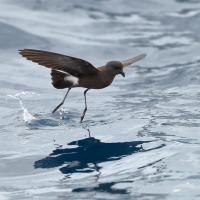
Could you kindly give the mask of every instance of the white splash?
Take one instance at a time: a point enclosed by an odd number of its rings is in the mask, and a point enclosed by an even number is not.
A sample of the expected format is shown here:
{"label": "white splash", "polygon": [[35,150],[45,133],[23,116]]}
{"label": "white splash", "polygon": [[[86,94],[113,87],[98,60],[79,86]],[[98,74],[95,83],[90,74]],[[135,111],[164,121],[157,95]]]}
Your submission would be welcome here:
{"label": "white splash", "polygon": [[20,106],[23,112],[23,118],[26,123],[29,123],[33,120],[35,120],[38,119],[34,117],[28,110],[24,105],[22,100],[21,97],[21,96],[25,95],[36,94],[32,92],[26,92],[22,91],[24,92],[17,93],[14,95],[7,95],[7,96],[18,100],[20,104]]}

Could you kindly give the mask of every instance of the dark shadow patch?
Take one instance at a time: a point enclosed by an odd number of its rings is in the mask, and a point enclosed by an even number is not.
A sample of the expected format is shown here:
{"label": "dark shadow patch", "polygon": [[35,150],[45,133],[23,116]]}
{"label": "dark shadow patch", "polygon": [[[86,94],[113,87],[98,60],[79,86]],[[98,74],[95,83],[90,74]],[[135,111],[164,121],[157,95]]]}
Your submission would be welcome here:
{"label": "dark shadow patch", "polygon": [[[143,149],[142,144],[147,143],[153,142],[156,140],[150,141],[138,141],[126,142],[106,143],[92,137],[88,138],[71,142],[68,145],[73,147],[63,148],[61,146],[57,149],[56,149],[48,156],[35,162],[34,165],[35,168],[50,168],[59,167],[60,172],[66,175],[66,178],[71,176],[71,174],[76,173],[90,173],[96,171],[98,172],[97,179],[98,180],[101,174],[101,167],[97,164],[110,161],[119,160],[124,157],[138,152],[144,152],[156,149],[162,148],[165,144],[149,149]],[[92,187],[87,186],[74,188],[72,191],[75,192],[89,192],[93,191],[98,192],[105,192],[113,194],[121,194],[125,195],[129,193],[127,189],[122,188],[118,188],[112,187],[118,182],[109,182],[105,183],[100,183]]]}
{"label": "dark shadow patch", "polygon": [[109,182],[111,183],[101,183],[97,186],[92,188],[79,188],[73,189],[73,192],[88,192],[92,191],[101,192],[105,192],[115,194],[126,194],[129,192],[125,189],[117,189],[112,187],[117,183],[113,182]]}
{"label": "dark shadow patch", "polygon": [[71,142],[67,145],[72,145],[75,147],[66,148],[62,148],[56,149],[48,156],[42,159],[35,162],[34,165],[35,168],[49,168],[60,167],[59,170],[64,174],[68,174],[80,172],[85,173],[91,172],[95,170],[98,171],[100,168],[96,165],[99,163],[110,161],[118,160],[125,156],[142,151],[147,151],[163,147],[163,145],[151,149],[145,150],[142,148],[142,144],[151,142],[153,141],[139,141],[125,142],[109,143],[105,143],[93,137]]}

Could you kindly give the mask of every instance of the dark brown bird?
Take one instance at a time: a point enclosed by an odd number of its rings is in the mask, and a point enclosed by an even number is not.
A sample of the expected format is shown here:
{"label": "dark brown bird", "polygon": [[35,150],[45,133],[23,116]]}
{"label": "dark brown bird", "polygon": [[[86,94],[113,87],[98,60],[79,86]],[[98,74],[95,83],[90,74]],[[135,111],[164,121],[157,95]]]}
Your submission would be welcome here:
{"label": "dark brown bird", "polygon": [[41,50],[29,49],[18,50],[22,56],[27,58],[27,59],[37,63],[51,69],[52,84],[55,88],[60,89],[68,88],[67,92],[62,101],[53,111],[52,114],[63,104],[70,90],[75,87],[79,87],[88,88],[84,91],[85,107],[80,122],[82,122],[84,118],[87,108],[86,94],[89,89],[101,89],[106,87],[110,85],[114,79],[116,75],[120,74],[125,78],[125,73],[123,72],[123,68],[144,58],[146,54],[142,54],[130,59],[123,61],[110,61],[105,65],[101,67],[96,68],[90,63],[84,60],[77,58],[60,54],[55,53]]}

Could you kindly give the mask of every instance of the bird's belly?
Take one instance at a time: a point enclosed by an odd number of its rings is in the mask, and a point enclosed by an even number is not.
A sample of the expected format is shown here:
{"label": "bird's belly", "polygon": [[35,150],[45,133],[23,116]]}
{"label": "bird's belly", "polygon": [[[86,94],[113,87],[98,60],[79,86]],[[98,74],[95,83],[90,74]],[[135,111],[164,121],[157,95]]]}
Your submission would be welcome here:
{"label": "bird's belly", "polygon": [[112,83],[112,80],[104,80],[100,77],[92,76],[88,77],[83,77],[79,79],[79,86],[82,87],[92,89],[100,89],[104,88],[108,86]]}

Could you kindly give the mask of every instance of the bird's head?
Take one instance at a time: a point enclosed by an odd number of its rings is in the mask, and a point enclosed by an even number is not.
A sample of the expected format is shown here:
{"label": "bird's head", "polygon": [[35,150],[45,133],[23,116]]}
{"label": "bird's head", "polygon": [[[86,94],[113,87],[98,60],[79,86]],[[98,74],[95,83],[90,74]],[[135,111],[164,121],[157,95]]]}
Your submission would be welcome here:
{"label": "bird's head", "polygon": [[119,62],[121,61],[111,61],[106,64],[106,68],[110,75],[114,76],[118,74],[121,74],[124,78],[125,76],[125,72],[124,74],[123,68],[127,67],[127,66],[132,64],[142,59],[146,56],[145,54],[141,54],[133,58],[126,60]]}
{"label": "bird's head", "polygon": [[106,64],[106,68],[109,73],[114,76],[120,74],[124,77],[125,77],[125,73],[123,71],[123,66],[121,62],[119,61],[111,61]]}

